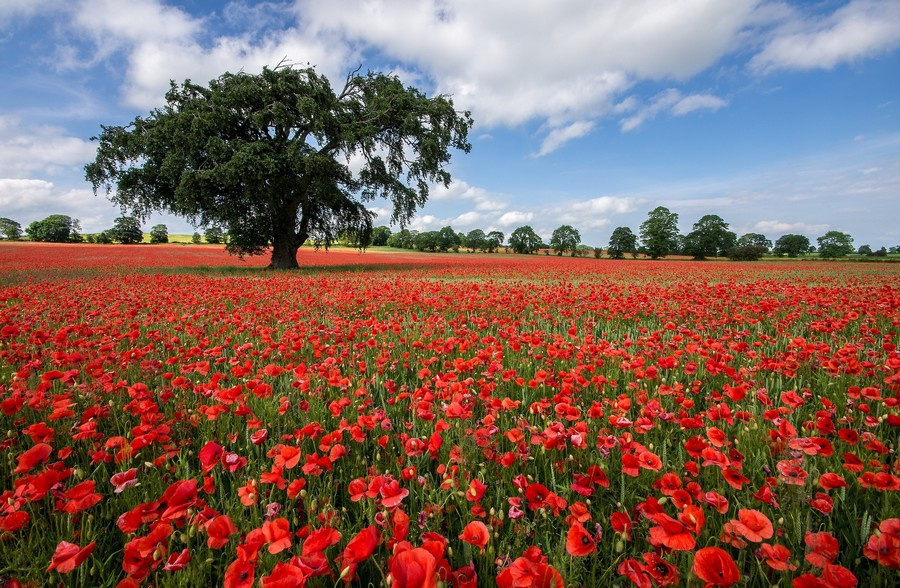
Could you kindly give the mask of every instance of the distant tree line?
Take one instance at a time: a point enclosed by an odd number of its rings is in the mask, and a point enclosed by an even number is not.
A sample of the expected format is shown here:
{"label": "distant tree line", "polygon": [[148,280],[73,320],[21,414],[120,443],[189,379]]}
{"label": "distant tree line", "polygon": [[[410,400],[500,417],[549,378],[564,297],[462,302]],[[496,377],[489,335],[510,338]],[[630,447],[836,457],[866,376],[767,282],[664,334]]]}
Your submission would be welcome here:
{"label": "distant tree line", "polygon": [[[701,260],[711,257],[724,257],[740,261],[758,260],[766,255],[796,257],[816,254],[823,258],[840,258],[854,253],[871,257],[884,257],[891,253],[900,253],[900,246],[873,248],[867,244],[854,249],[853,239],[849,234],[832,230],[817,238],[814,246],[805,235],[785,234],[773,242],[761,233],[747,233],[739,237],[719,215],[703,215],[685,236],[678,232],[679,215],[662,206],[651,210],[636,235],[629,227],[622,226],[614,228],[606,249],[607,257],[614,259],[643,256],[657,259],[671,255],[682,255]],[[570,225],[563,225],[554,230],[548,244],[530,226],[526,225],[514,229],[508,236],[497,230],[474,229],[466,233],[456,231],[450,226],[431,231],[417,231],[404,228],[395,233],[387,226],[374,227],[371,232],[361,233],[346,231],[338,236],[337,243],[356,247],[381,246],[430,252],[460,251],[494,253],[501,248],[519,254],[533,254],[542,250],[547,254],[602,257],[603,248],[582,244],[580,232]],[[123,216],[116,219],[112,227],[97,234],[82,235],[79,220],[60,214],[52,214],[44,219],[30,223],[23,231],[21,224],[9,218],[0,217],[0,239],[19,240],[24,237],[38,242],[141,243],[144,237],[140,222],[136,217]],[[219,227],[211,226],[192,234],[192,243],[229,243],[229,235]],[[168,243],[169,235],[166,225],[157,224],[149,230],[150,243]]]}

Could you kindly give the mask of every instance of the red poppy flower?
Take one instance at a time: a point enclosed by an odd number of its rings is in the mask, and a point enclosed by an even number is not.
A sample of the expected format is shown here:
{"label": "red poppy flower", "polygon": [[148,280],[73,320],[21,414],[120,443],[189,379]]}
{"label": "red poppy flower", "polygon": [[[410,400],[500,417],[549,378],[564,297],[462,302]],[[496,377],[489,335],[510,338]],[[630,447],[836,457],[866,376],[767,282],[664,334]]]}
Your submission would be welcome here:
{"label": "red poppy flower", "polygon": [[882,520],[877,530],[869,539],[864,547],[864,554],[867,558],[875,561],[882,565],[895,570],[900,570],[900,518]]}
{"label": "red poppy flower", "polygon": [[38,443],[22,453],[17,458],[18,464],[14,471],[16,473],[23,473],[27,472],[39,464],[44,463],[48,460],[52,452],[52,448],[49,444],[43,443]]}
{"label": "red poppy flower", "polygon": [[138,485],[139,483],[136,476],[136,468],[132,468],[126,471],[114,474],[110,479],[110,482],[115,488],[113,493],[118,494],[126,489]]}
{"label": "red poppy flower", "polygon": [[102,500],[102,495],[94,492],[95,484],[94,480],[86,480],[66,491],[61,500],[56,503],[57,509],[70,514],[75,514],[94,506]]}
{"label": "red poppy flower", "polygon": [[632,522],[628,514],[620,511],[615,511],[610,516],[610,523],[613,531],[622,535],[626,540],[631,541],[631,534]]}
{"label": "red poppy flower", "polygon": [[484,553],[485,548],[490,539],[490,534],[488,528],[483,522],[477,521],[472,521],[466,525],[458,538],[474,546],[479,547],[482,553]]}
{"label": "red poppy flower", "polygon": [[208,536],[207,544],[210,549],[220,549],[227,544],[231,535],[235,534],[238,530],[228,515],[221,515],[215,517],[206,524],[206,529]]}
{"label": "red poppy flower", "polygon": [[637,560],[633,558],[627,558],[620,563],[617,567],[617,573],[627,578],[638,588],[652,588],[653,585],[651,577],[646,567]]}
{"label": "red poppy flower", "polygon": [[397,588],[437,588],[436,560],[433,554],[422,548],[415,548],[402,551],[390,558],[389,567],[392,580],[391,586]]}
{"label": "red poppy flower", "polygon": [[679,582],[679,572],[678,568],[664,560],[654,553],[643,553],[642,558],[646,564],[644,569],[653,579],[656,586],[676,586]]}
{"label": "red poppy flower", "polygon": [[858,580],[854,574],[848,569],[842,566],[829,564],[825,568],[822,574],[822,578],[827,584],[829,588],[855,588],[858,584]]}
{"label": "red poppy flower", "polygon": [[292,563],[278,562],[275,565],[270,574],[261,578],[261,583],[264,588],[302,588],[306,586],[306,582],[308,577],[303,568]]}
{"label": "red poppy flower", "polygon": [[163,568],[164,571],[168,571],[170,572],[184,569],[191,560],[190,552],[188,548],[184,548],[180,553],[172,552]]}
{"label": "red poppy flower", "polygon": [[546,505],[546,500],[550,493],[550,491],[543,484],[537,483],[531,483],[525,490],[525,495],[528,502],[529,509],[534,511]]}
{"label": "red poppy flower", "polygon": [[316,530],[309,534],[302,546],[302,555],[310,555],[314,553],[320,553],[329,547],[339,542],[341,535],[337,530],[329,527],[326,527]]}
{"label": "red poppy flower", "polygon": [[838,474],[829,472],[822,475],[819,479],[819,485],[826,491],[842,487],[847,487],[848,485],[844,478]]}
{"label": "red poppy flower", "polygon": [[402,488],[397,480],[391,480],[393,479],[385,481],[380,487],[379,492],[382,498],[382,505],[387,508],[396,508],[409,494],[409,490]]}
{"label": "red poppy flower", "polygon": [[700,549],[695,553],[692,571],[695,575],[705,582],[707,588],[714,586],[723,587],[732,586],[740,580],[740,574],[736,564],[730,555],[719,547],[706,547]]}
{"label": "red poppy flower", "polygon": [[340,566],[340,572],[346,583],[351,582],[356,571],[357,565],[371,556],[380,539],[380,535],[378,529],[373,525],[363,529],[349,541],[342,554]]}
{"label": "red poppy flower", "polygon": [[589,534],[581,524],[576,522],[569,529],[567,534],[566,549],[569,554],[578,557],[586,556],[596,551],[596,546],[592,536]]}
{"label": "red poppy flower", "polygon": [[681,522],[663,513],[656,513],[649,518],[658,525],[649,529],[649,542],[655,546],[663,546],[674,550],[685,551],[690,551],[696,546],[696,542],[693,536],[685,525]]}
{"label": "red poppy flower", "polygon": [[465,495],[467,500],[471,502],[480,502],[486,490],[487,486],[475,477],[470,483],[469,487]]}
{"label": "red poppy flower", "polygon": [[837,556],[839,552],[839,545],[837,540],[831,533],[825,532],[812,533],[808,532],[804,537],[804,541],[809,551],[806,555],[805,558],[809,563],[817,567],[822,568],[831,563]]}
{"label": "red poppy flower", "polygon": [[791,553],[785,546],[778,544],[773,545],[765,543],[762,544],[757,552],[757,557],[764,559],[771,568],[780,571],[796,570],[796,566],[790,562]]}
{"label": "red poppy flower", "polygon": [[268,550],[270,554],[276,554],[286,549],[290,549],[291,541],[290,522],[285,518],[278,518],[273,520],[265,521],[262,526],[262,531],[265,542],[268,544]]}
{"label": "red poppy flower", "polygon": [[76,544],[70,543],[62,540],[58,545],[52,557],[51,562],[46,571],[50,571],[55,569],[60,573],[65,574],[71,572],[79,566],[89,557],[97,542],[92,542],[82,548]]}
{"label": "red poppy flower", "polygon": [[759,511],[752,509],[740,509],[738,513],[739,520],[731,520],[732,530],[739,535],[752,542],[761,542],[762,540],[771,538],[774,532],[773,525],[766,515]]}

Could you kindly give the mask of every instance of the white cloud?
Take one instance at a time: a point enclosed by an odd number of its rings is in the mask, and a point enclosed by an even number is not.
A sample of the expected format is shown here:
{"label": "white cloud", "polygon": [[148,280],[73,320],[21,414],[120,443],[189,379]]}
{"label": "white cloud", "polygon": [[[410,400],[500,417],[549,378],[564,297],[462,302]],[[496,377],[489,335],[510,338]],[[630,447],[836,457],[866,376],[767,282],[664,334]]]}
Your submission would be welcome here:
{"label": "white cloud", "polygon": [[538,157],[546,155],[556,150],[564,144],[571,140],[585,136],[593,130],[595,124],[590,121],[577,121],[564,127],[552,129],[544,139],[538,152],[534,156]]}
{"label": "white cloud", "polygon": [[459,215],[452,220],[450,224],[455,230],[479,228],[481,223],[485,217],[483,214],[476,211],[469,211]]}
{"label": "white cloud", "polygon": [[27,18],[39,13],[48,11],[54,9],[62,4],[61,0],[3,0],[0,4],[0,30],[11,23],[17,18]]}
{"label": "white cloud", "polygon": [[790,223],[777,220],[764,220],[756,223],[753,227],[754,231],[769,235],[794,234],[798,233],[806,235],[815,235],[820,234],[827,230],[830,225],[826,224],[810,224],[803,222],[798,222]]}
{"label": "white cloud", "polygon": [[502,227],[509,227],[515,225],[519,225],[530,222],[535,216],[533,212],[513,211],[508,211],[502,215],[497,219],[496,224]]}
{"label": "white cloud", "polygon": [[448,187],[438,184],[432,187],[430,194],[430,198],[437,201],[457,202],[463,200],[472,201],[475,205],[475,209],[479,211],[497,211],[505,209],[507,205],[508,196],[489,192],[482,188],[473,186],[462,180],[452,180]]}
{"label": "white cloud", "polygon": [[69,189],[61,188],[49,181],[38,179],[0,178],[0,208],[5,216],[19,222],[24,227],[33,221],[42,219],[51,214],[64,214],[81,221],[82,230],[87,233],[96,232],[110,227],[115,214],[111,209],[111,205],[105,198],[95,197],[90,189]]}
{"label": "white cloud", "polygon": [[[695,94],[684,96],[678,89],[670,88],[653,97],[647,105],[640,106],[635,99],[627,103],[628,110],[636,110],[635,114],[620,121],[621,131],[626,132],[636,129],[645,122],[654,118],[661,112],[668,112],[673,116],[682,116],[697,110],[704,109],[715,111],[727,104],[722,98],[709,94]],[[622,102],[620,107],[626,103]]]}
{"label": "white cloud", "polygon": [[24,124],[16,117],[0,115],[0,177],[27,177],[34,174],[54,174],[64,172],[80,172],[81,167],[94,158],[96,147],[89,142],[69,135],[64,129],[51,126],[31,126]]}
{"label": "white cloud", "polygon": [[634,0],[627,2],[509,0],[486,3],[481,0],[461,0],[451,3],[440,0],[400,0],[379,3],[362,0],[332,3],[297,0],[296,11],[309,35],[332,35],[420,69],[433,80],[436,91],[452,95],[458,107],[472,109],[479,126],[516,125],[533,120],[546,121],[548,135],[537,153],[546,155],[569,139],[589,133],[596,120],[612,112],[618,97],[640,79],[686,79],[707,68],[737,47],[741,33],[749,26],[756,26],[754,13],[759,0],[734,0],[727,2],[692,0],[676,3],[665,0]]}
{"label": "white cloud", "polygon": [[417,216],[408,224],[410,229],[422,232],[440,229],[450,224],[450,220],[446,218],[440,218],[429,214]]}
{"label": "white cloud", "polygon": [[775,31],[774,36],[763,49],[750,62],[751,69],[765,73],[781,69],[830,69],[840,64],[878,55],[900,46],[900,3],[894,0],[854,0],[836,10],[831,14],[817,19],[804,15],[796,14]]}

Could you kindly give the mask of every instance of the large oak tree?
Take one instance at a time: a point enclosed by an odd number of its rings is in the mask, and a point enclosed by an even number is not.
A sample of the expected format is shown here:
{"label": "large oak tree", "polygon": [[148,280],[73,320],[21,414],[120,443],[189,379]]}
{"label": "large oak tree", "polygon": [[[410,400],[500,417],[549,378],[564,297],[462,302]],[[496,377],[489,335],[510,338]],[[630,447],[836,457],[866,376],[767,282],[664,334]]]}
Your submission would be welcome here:
{"label": "large oak tree", "polygon": [[201,226],[220,226],[227,230],[229,251],[242,255],[262,254],[271,246],[271,268],[297,268],[296,251],[307,239],[328,245],[341,233],[352,232],[367,244],[374,219],[364,204],[380,196],[392,200],[392,221],[404,225],[427,199],[430,186],[438,182],[448,185],[451,177],[446,169],[453,149],[469,152],[468,133],[473,123],[468,112],[457,112],[446,96],[428,97],[415,88],[405,87],[397,77],[378,73],[350,74],[341,90],[334,92],[328,80],[313,69],[281,66],[257,74],[227,73],[205,86],[188,82],[173,84],[166,95],[166,106],[123,126],[103,126],[95,161],[85,166],[86,175],[96,194],[102,187],[113,202],[142,219],[159,210],[182,216]]}

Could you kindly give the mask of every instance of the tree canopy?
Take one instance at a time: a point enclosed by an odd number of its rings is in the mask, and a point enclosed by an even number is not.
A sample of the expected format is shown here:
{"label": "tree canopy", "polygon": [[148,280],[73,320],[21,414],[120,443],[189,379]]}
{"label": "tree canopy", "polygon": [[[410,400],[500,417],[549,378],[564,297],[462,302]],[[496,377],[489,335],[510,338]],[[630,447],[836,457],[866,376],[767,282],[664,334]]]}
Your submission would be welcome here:
{"label": "tree canopy", "polygon": [[46,242],[67,242],[80,241],[81,237],[78,233],[80,226],[78,219],[74,219],[66,215],[58,214],[53,214],[39,221],[34,221],[28,225],[25,230],[26,234],[31,241]]}
{"label": "tree canopy", "polygon": [[514,230],[509,237],[509,244],[515,253],[529,254],[535,252],[540,248],[542,241],[539,235],[535,232],[531,226],[525,225]]}
{"label": "tree canopy", "polygon": [[629,227],[620,226],[615,229],[611,235],[607,250],[608,255],[614,259],[623,259],[625,253],[635,254],[637,250],[637,237]]}
{"label": "tree canopy", "polygon": [[704,259],[712,256],[723,255],[736,244],[737,236],[729,230],[729,224],[717,215],[704,215],[694,224],[690,233],[684,237],[684,252],[692,256],[696,259]]}
{"label": "tree canopy", "polygon": [[0,237],[11,240],[19,240],[22,236],[22,229],[20,223],[11,219],[4,217],[0,218]]}
{"label": "tree canopy", "polygon": [[573,258],[576,254],[577,248],[581,240],[580,233],[576,229],[569,225],[562,225],[553,231],[550,243],[551,248],[560,256],[567,251],[571,251]]}
{"label": "tree canopy", "polygon": [[658,259],[678,250],[679,246],[679,235],[677,226],[679,214],[670,212],[666,207],[660,206],[650,212],[646,221],[640,226],[640,235],[643,246],[649,256],[653,259]]}
{"label": "tree canopy", "polygon": [[819,255],[823,257],[833,258],[842,257],[854,252],[853,239],[849,234],[838,231],[832,230],[817,239]]}
{"label": "tree canopy", "polygon": [[150,243],[155,244],[168,243],[168,230],[166,224],[157,224],[152,227],[149,234],[150,236]]}
{"label": "tree canopy", "polygon": [[129,216],[123,216],[116,219],[112,228],[106,231],[112,239],[123,244],[133,244],[140,243],[143,239],[143,234],[140,222],[137,218]]}
{"label": "tree canopy", "polygon": [[779,238],[775,243],[772,252],[776,255],[780,256],[785,254],[789,257],[796,257],[809,251],[810,247],[810,241],[806,236],[795,234],[786,234]]}
{"label": "tree canopy", "polygon": [[[166,106],[123,126],[102,126],[96,159],[84,168],[96,194],[102,188],[112,201],[142,219],[157,209],[185,217],[199,226],[221,225],[229,234],[229,251],[239,254],[262,254],[272,245],[271,268],[297,268],[296,250],[309,239],[327,245],[349,228],[369,241],[374,217],[363,204],[381,196],[393,202],[391,223],[405,224],[425,201],[434,182],[449,185],[450,175],[446,168],[453,149],[469,152],[468,133],[472,123],[469,113],[456,111],[451,100],[443,96],[429,98],[416,88],[405,87],[395,75],[350,73],[339,92],[312,68],[278,67],[256,74],[226,73],[204,86],[187,81],[180,85],[173,82],[166,96]],[[350,168],[350,158],[361,165]]]}

